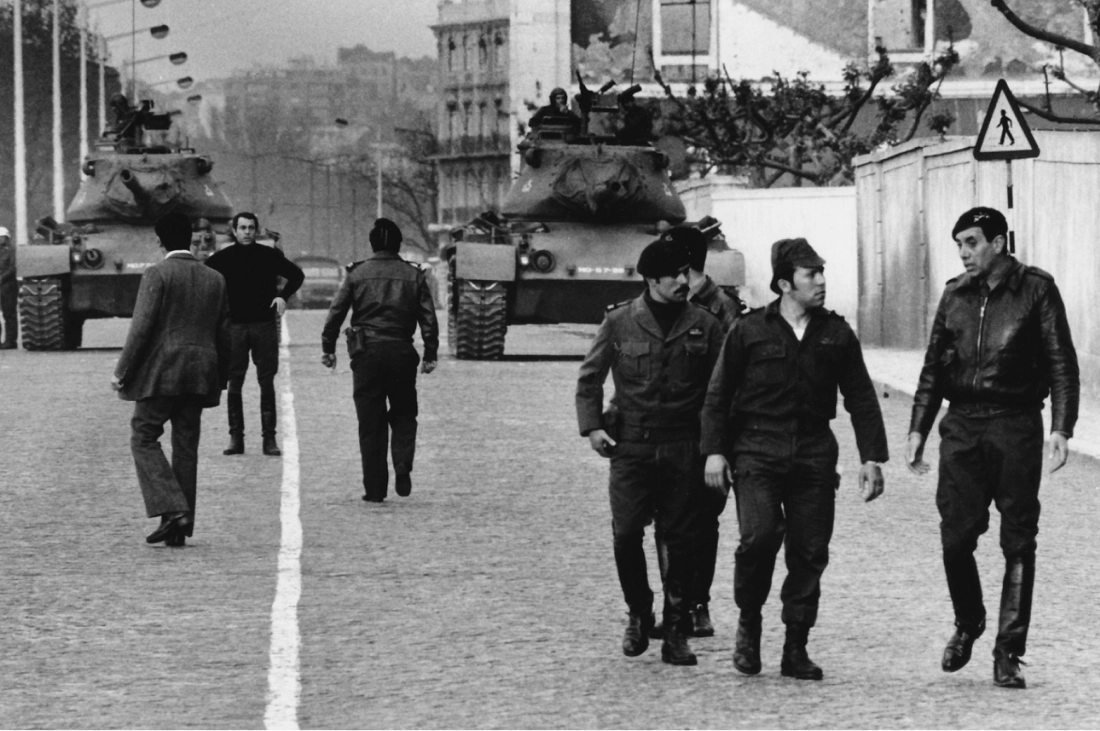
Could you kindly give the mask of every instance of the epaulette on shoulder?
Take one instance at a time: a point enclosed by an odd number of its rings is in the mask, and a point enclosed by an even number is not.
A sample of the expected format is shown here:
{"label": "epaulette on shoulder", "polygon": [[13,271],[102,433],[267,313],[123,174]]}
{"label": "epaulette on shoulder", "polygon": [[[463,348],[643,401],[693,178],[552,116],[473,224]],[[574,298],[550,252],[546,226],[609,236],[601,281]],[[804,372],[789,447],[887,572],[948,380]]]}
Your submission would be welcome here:
{"label": "epaulette on shoulder", "polygon": [[949,279],[945,282],[945,286],[949,286],[957,284],[959,279],[965,275],[959,275]]}
{"label": "epaulette on shoulder", "polygon": [[364,259],[359,261],[355,261],[345,265],[345,269],[348,274],[366,261]]}
{"label": "epaulette on shoulder", "polygon": [[1051,274],[1039,268],[1025,264],[1025,273],[1034,275],[1045,280],[1053,282],[1055,278]]}
{"label": "epaulette on shoulder", "polygon": [[626,300],[621,302],[607,305],[606,310],[607,312],[611,312],[628,304],[633,300]]}
{"label": "epaulette on shoulder", "polygon": [[704,304],[698,301],[693,300],[689,302],[696,307],[705,311],[717,318],[720,318],[721,309],[717,304],[709,305]]}

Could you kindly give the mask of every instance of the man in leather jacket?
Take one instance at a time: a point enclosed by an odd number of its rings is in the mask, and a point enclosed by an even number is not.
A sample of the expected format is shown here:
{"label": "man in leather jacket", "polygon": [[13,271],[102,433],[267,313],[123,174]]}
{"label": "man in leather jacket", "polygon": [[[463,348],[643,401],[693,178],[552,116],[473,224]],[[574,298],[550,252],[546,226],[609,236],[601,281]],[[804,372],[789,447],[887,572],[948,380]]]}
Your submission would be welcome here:
{"label": "man in leather jacket", "polygon": [[1006,562],[994,656],[994,683],[1000,687],[1023,688],[1027,685],[1019,667],[1026,643],[1033,591],[1043,444],[1042,403],[1050,393],[1052,417],[1049,455],[1052,472],[1064,465],[1078,414],[1079,369],[1060,293],[1050,274],[1017,261],[1007,250],[1008,227],[1004,216],[995,209],[980,207],[969,210],[958,219],[953,232],[966,273],[949,281],[940,301],[914,401],[907,452],[907,467],[918,475],[930,470],[923,460],[923,446],[944,398],[951,404],[939,427],[941,438],[937,504],[940,514],[944,566],[955,615],[955,631],[944,651],[942,666],[945,672],[956,672],[969,661],[974,641],[985,631],[985,616],[980,579],[974,556],[978,538],[988,527],[991,500],[1001,513],[1000,543]]}

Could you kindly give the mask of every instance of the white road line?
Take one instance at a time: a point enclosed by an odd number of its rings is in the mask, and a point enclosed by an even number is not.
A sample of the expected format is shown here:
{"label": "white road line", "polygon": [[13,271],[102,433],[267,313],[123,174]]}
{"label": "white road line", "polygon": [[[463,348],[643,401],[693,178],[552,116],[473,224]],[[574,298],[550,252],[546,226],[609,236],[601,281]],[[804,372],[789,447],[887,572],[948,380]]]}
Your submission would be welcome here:
{"label": "white road line", "polygon": [[282,321],[282,341],[279,354],[282,377],[282,391],[281,395],[283,468],[280,515],[281,527],[281,542],[278,559],[278,575],[274,601],[272,606],[267,703],[264,719],[266,729],[298,729],[298,709],[301,693],[300,666],[300,634],[298,625],[297,608],[301,593],[301,567],[302,529],[300,519],[300,476],[299,453],[289,357],[289,330],[284,317]]}

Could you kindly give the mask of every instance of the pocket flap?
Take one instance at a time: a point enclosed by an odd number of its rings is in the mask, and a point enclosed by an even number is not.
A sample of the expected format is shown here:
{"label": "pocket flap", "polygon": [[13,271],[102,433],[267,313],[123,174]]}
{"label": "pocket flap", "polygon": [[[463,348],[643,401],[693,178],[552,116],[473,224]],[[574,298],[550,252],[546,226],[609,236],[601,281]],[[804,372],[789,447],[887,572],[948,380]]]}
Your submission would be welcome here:
{"label": "pocket flap", "polygon": [[708,350],[708,343],[704,342],[688,342],[684,344],[686,350],[689,355],[698,356],[705,355]]}
{"label": "pocket flap", "polygon": [[649,343],[641,341],[625,341],[620,344],[620,350],[623,355],[631,356],[635,357],[649,354]]}

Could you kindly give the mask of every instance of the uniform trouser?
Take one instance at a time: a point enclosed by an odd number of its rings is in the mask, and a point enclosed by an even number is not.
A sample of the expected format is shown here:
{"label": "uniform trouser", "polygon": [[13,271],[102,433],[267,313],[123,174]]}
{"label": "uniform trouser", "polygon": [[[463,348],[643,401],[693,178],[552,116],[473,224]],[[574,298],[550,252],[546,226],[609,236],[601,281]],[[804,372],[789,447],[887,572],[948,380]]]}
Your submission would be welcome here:
{"label": "uniform trouser", "polygon": [[735,554],[734,597],[743,614],[758,614],[770,591],[776,556],[784,543],[787,574],[781,592],[783,623],[812,627],[816,622],[820,592],[820,580],[829,560],[828,548],[834,526],[835,492],[838,485],[836,471],[838,448],[832,432],[827,429],[810,434],[786,436],[784,449],[772,452],[736,449],[734,490],[740,527],[740,542]]}
{"label": "uniform trouser", "polygon": [[10,279],[0,279],[0,314],[3,320],[3,344],[15,345],[18,337],[18,283],[14,276]]}
{"label": "uniform trouser", "polygon": [[[143,399],[136,402],[132,419],[131,447],[139,484],[144,500],[148,517],[177,512],[187,512],[194,516],[196,497],[197,467],[203,400],[195,396],[168,396]],[[172,463],[167,460],[159,441],[169,421],[172,428]]]}
{"label": "uniform trouser", "polygon": [[417,367],[421,359],[410,343],[394,341],[372,343],[350,361],[353,374],[353,396],[358,419],[364,490],[368,498],[384,498],[388,493],[387,442],[392,438],[391,453],[395,474],[408,474],[413,470],[418,410],[416,386]]}
{"label": "uniform trouser", "polygon": [[[1042,470],[1043,427],[1040,411],[978,419],[950,411],[942,418],[939,429],[941,437],[939,479],[936,501],[941,517],[941,537],[945,571],[957,624],[975,626],[985,618],[981,583],[974,555],[979,537],[989,529],[990,505],[993,501],[1001,515],[1000,544],[1007,565],[997,646],[1023,656],[1029,623],[1040,504],[1038,496]],[[1006,602],[1014,608],[1004,617]]]}
{"label": "uniform trouser", "polygon": [[233,404],[240,402],[233,397],[241,394],[248,368],[250,354],[256,369],[260,392],[261,428],[263,438],[273,438],[276,433],[276,420],[277,416],[274,379],[278,371],[279,349],[279,322],[273,319],[266,322],[256,323],[230,324],[231,345],[228,385],[229,415],[229,430],[231,435],[242,437],[244,430],[243,413],[233,408]]}
{"label": "uniform trouser", "polygon": [[[693,606],[699,604],[710,604],[710,594],[716,569],[716,563],[719,544],[719,519],[725,508],[727,501],[727,496],[713,490],[701,490],[696,505],[695,554],[692,560],[693,574],[690,593]],[[659,530],[654,533],[662,582],[667,579],[667,546]]]}
{"label": "uniform trouser", "polygon": [[653,595],[649,585],[647,565],[643,547],[644,529],[653,519],[667,549],[668,570],[664,586],[664,622],[666,627],[677,627],[686,632],[690,599],[688,595],[692,573],[691,563],[694,550],[694,512],[699,493],[703,488],[703,462],[696,439],[656,443],[620,440],[612,452],[609,490],[616,565],[624,598],[631,613],[646,616],[652,611]]}

